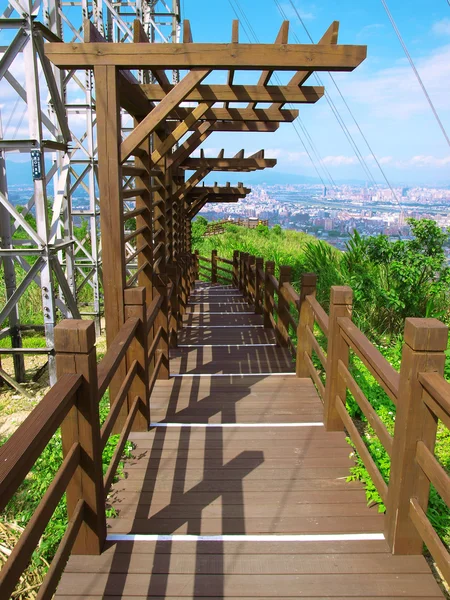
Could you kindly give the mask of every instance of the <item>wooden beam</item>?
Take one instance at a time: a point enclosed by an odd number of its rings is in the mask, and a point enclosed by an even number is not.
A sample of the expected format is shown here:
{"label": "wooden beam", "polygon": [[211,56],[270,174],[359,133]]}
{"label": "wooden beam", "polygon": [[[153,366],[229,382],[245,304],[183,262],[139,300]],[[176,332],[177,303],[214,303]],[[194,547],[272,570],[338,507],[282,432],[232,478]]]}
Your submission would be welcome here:
{"label": "wooden beam", "polygon": [[167,157],[168,167],[175,169],[188,157],[192,154],[193,151],[197,149],[200,144],[208,138],[212,131],[213,122],[207,121],[197,124],[196,129],[189,137],[171,156]]}
{"label": "wooden beam", "polygon": [[197,43],[187,44],[174,43],[168,44],[153,44],[89,43],[58,43],[50,42],[45,45],[46,54],[53,63],[60,68],[67,69],[88,68],[98,65],[113,65],[120,68],[131,69],[190,69],[194,68],[225,70],[257,70],[314,71],[353,71],[366,57],[368,47],[360,45],[331,45],[297,44],[282,45],[268,44],[201,44]]}
{"label": "wooden beam", "polygon": [[279,128],[279,122],[267,122],[249,121],[245,122],[231,121],[226,122],[218,122],[211,126],[211,131],[234,132],[276,132]]}
{"label": "wooden beam", "polygon": [[218,185],[210,186],[197,186],[191,188],[187,193],[187,195],[190,199],[197,197],[205,192],[205,191],[212,196],[212,195],[216,195],[225,197],[228,196],[237,195],[243,197],[251,192],[251,189],[246,187],[240,186],[216,186]]}
{"label": "wooden beam", "polygon": [[[133,20],[133,39],[134,43],[150,43],[147,33],[145,31],[141,21],[138,19]],[[153,70],[152,72],[155,78],[158,82],[164,92],[168,92],[170,90],[171,86],[170,82],[164,70]]]}
{"label": "wooden beam", "polygon": [[196,170],[202,167],[208,167],[212,171],[235,171],[258,170],[269,168],[273,168],[277,163],[277,159],[269,159],[247,158],[242,159],[232,158],[207,158],[203,159],[199,158],[187,158],[180,166],[180,168],[190,170]]}
{"label": "wooden beam", "polygon": [[124,162],[141,143],[147,137],[154,131],[157,127],[184,99],[189,92],[211,72],[207,69],[196,69],[189,72],[167,95],[142,121],[129,135],[122,143],[120,148],[121,162]]}
{"label": "wooden beam", "polygon": [[[283,21],[274,44],[288,44],[289,21]],[[265,86],[268,84],[273,72],[272,70],[264,70],[261,74],[258,81],[258,85]],[[248,108],[255,108],[256,102],[248,104]]]}
{"label": "wooden beam", "polygon": [[152,152],[151,158],[152,164],[157,164],[189,130],[194,125],[198,122],[198,121],[209,108],[211,104],[206,102],[200,104],[192,110],[185,120],[180,123],[177,127],[165,140],[163,144]]}
{"label": "wooden beam", "polygon": [[[338,21],[334,21],[319,41],[317,44],[327,46],[336,45],[338,40],[339,23]],[[311,70],[302,70],[304,71],[299,71],[293,76],[289,82],[288,87],[291,87],[297,89],[298,86],[302,86],[307,79],[312,75],[313,71]],[[270,108],[277,108],[281,109],[284,103],[275,104]]]}
{"label": "wooden beam", "polygon": [[[298,110],[278,110],[277,108],[259,109],[233,108],[211,108],[204,113],[200,120],[241,121],[281,122],[291,122],[297,118],[298,114]],[[173,118],[186,118],[191,109],[181,108],[177,108],[177,114]]]}
{"label": "wooden beam", "polygon": [[[139,82],[129,70],[121,69],[118,75],[118,89],[120,104],[128,113],[137,118],[141,118],[147,115],[152,108],[154,108],[154,104],[148,100],[142,89],[140,92],[135,88],[139,88]],[[101,44],[107,44],[106,40],[89,20],[85,19],[83,23],[83,31],[85,43],[89,44],[93,42]]]}
{"label": "wooden beam", "polygon": [[[319,86],[309,86],[299,87],[290,85],[286,86],[265,86],[260,85],[200,85],[185,98],[186,101],[199,102],[280,102],[303,103],[315,103],[324,95],[324,88]],[[160,101],[166,96],[166,91],[156,84],[142,84],[137,86],[146,96],[150,100]],[[170,84],[169,90],[175,87]]]}

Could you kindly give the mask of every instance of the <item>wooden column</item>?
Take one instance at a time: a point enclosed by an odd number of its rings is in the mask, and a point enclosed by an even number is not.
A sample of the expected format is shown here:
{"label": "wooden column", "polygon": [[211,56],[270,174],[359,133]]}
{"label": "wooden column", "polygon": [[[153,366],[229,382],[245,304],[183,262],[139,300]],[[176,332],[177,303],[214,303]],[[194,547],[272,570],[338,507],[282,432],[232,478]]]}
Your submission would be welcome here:
{"label": "wooden column", "polygon": [[212,250],[211,253],[211,283],[217,283],[217,250]]}
{"label": "wooden column", "polygon": [[[96,94],[97,135],[98,155],[98,176],[100,207],[100,222],[102,245],[102,263],[105,323],[107,347],[111,344],[125,321],[124,299],[123,295],[126,283],[123,216],[123,205],[120,154],[121,129],[120,118],[120,106],[118,96],[117,74],[115,66],[96,66],[94,70]],[[110,399],[115,397],[125,376],[125,364],[121,363],[110,385]]]}
{"label": "wooden column", "polygon": [[169,312],[170,316],[169,325],[169,347],[176,347],[177,343],[177,335],[179,323],[178,281],[178,275],[179,275],[177,266],[172,264],[167,266],[168,281],[174,285],[169,302]]}
{"label": "wooden column", "polygon": [[[150,154],[150,140],[148,138],[140,147],[146,152],[143,155],[135,158],[135,166],[147,173],[142,174],[135,178],[135,187],[148,190],[136,198],[136,209],[147,209],[136,217],[136,229],[139,230],[143,227],[146,229],[136,237],[136,249],[143,248],[137,257],[138,269],[142,269],[139,274],[138,279],[138,283],[140,287],[145,287],[146,291],[146,300],[149,304],[153,297],[152,285],[153,271],[153,212],[151,186],[151,178],[148,174],[150,167],[149,152]],[[135,126],[137,125],[137,121],[135,121]]]}
{"label": "wooden column", "polygon": [[273,328],[272,320],[271,320],[270,316],[273,315],[274,290],[273,285],[268,276],[269,275],[274,275],[275,265],[274,261],[266,261],[265,266],[265,272],[264,295],[264,328]]}
{"label": "wooden column", "polygon": [[105,500],[104,495],[100,433],[99,406],[95,341],[95,325],[93,321],[77,320],[64,320],[54,328],[57,377],[70,373],[82,374],[83,380],[77,392],[74,406],[62,423],[61,428],[63,455],[66,456],[74,444],[80,444],[80,463],[67,488],[67,507],[69,519],[73,514],[80,499],[85,501],[84,521],[81,527],[71,554],[84,554],[97,555],[101,553],[106,537]]}
{"label": "wooden column", "polygon": [[[162,335],[158,347],[163,356],[157,379],[169,379],[169,333],[167,287],[168,283],[167,272],[167,241],[166,204],[171,201],[171,184],[170,175],[167,171],[166,164],[167,160],[165,156],[159,163],[161,171],[158,180],[160,187],[154,196],[154,235],[155,241],[153,282],[154,298],[158,293],[162,298],[162,304],[154,323],[153,335],[162,327]],[[163,143],[167,136],[164,126],[153,133],[153,146],[158,147]],[[152,341],[152,336],[150,336],[149,345]]]}
{"label": "wooden column", "polygon": [[299,311],[299,318],[297,332],[297,342],[296,371],[297,377],[305,378],[309,376],[309,372],[305,358],[305,354],[311,358],[312,350],[311,340],[307,334],[307,328],[314,332],[314,314],[312,308],[306,300],[307,296],[311,295],[315,297],[316,293],[317,279],[317,275],[313,273],[304,273],[301,277],[300,288]]}
{"label": "wooden column", "polygon": [[147,314],[146,291],[145,287],[127,288],[124,293],[125,309],[125,315],[126,319],[136,317],[140,319],[140,323],[137,329],[133,340],[126,354],[126,360],[127,372],[130,368],[135,360],[138,364],[137,371],[130,388],[128,395],[127,415],[137,395],[142,401],[133,423],[132,431],[147,431],[150,420],[150,412],[148,388],[149,375],[148,354],[148,340],[146,312]]}
{"label": "wooden column", "polygon": [[289,338],[289,303],[282,290],[282,287],[285,282],[290,282],[292,270],[290,266],[280,266],[278,303],[278,316],[276,333],[278,344],[283,347],[288,346]]}
{"label": "wooden column", "polygon": [[419,373],[436,372],[443,375],[445,363],[445,353],[448,341],[448,328],[436,319],[407,318],[405,324],[399,387],[395,424],[394,441],[387,501],[386,503],[385,536],[394,554],[422,554],[423,542],[409,517],[410,501],[412,497],[416,498],[426,514],[429,494],[429,482],[415,460],[417,444],[421,439],[433,453],[436,436],[437,419],[422,401],[423,390],[418,378]]}
{"label": "wooden column", "polygon": [[326,381],[324,403],[324,422],[325,426],[328,431],[343,431],[343,423],[336,409],[336,396],[339,395],[345,405],[346,391],[346,385],[339,373],[338,368],[338,363],[340,359],[346,367],[348,366],[349,354],[349,349],[340,332],[340,328],[337,320],[341,317],[347,317],[351,318],[353,293],[351,288],[347,286],[333,286],[331,290],[330,303],[329,326]]}
{"label": "wooden column", "polygon": [[255,303],[256,298],[255,279],[255,275],[252,269],[255,263],[256,257],[253,255],[249,255],[247,263],[248,266],[247,270],[248,274],[249,302]]}
{"label": "wooden column", "polygon": [[248,261],[249,253],[243,253],[241,254],[242,264],[242,291],[244,298],[248,300],[249,295],[248,290]]}
{"label": "wooden column", "polygon": [[195,281],[199,279],[199,251],[195,249],[195,252],[193,256],[194,262],[194,267],[193,271],[194,277],[193,285],[195,285]]}
{"label": "wooden column", "polygon": [[233,254],[233,284],[236,289],[240,289],[239,280],[239,251],[234,249]]}
{"label": "wooden column", "polygon": [[240,290],[243,294],[244,296],[244,271],[243,273],[244,265],[244,254],[241,250],[239,253],[239,286],[238,286]]}
{"label": "wooden column", "polygon": [[264,269],[264,259],[261,257],[256,257],[255,262],[255,276],[254,280],[255,284],[255,314],[263,314],[262,297],[262,292],[264,281],[260,276],[259,271]]}

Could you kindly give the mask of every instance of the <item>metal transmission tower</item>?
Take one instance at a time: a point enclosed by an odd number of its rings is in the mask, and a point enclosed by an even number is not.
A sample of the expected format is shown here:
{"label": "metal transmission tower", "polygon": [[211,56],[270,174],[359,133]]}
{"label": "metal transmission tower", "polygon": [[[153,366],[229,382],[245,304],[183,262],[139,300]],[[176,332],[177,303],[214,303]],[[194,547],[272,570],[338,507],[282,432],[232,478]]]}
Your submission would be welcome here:
{"label": "metal transmission tower", "polygon": [[[0,338],[10,337],[14,360],[15,378],[19,383],[25,379],[24,354],[48,352],[50,383],[55,381],[53,357],[53,330],[58,318],[88,316],[95,319],[99,331],[102,310],[101,289],[101,242],[99,234],[99,204],[97,178],[97,157],[95,95],[92,72],[61,72],[53,67],[44,56],[43,46],[46,41],[84,41],[83,26],[86,20],[90,21],[96,34],[111,42],[133,42],[133,21],[139,20],[150,40],[158,43],[179,41],[180,17],[179,0],[142,0],[114,2],[103,0],[62,1],[58,0],[11,0],[0,20],[2,42],[0,64],[0,94],[9,101],[3,103],[3,128],[0,124],[0,272],[5,281],[6,296],[0,307]],[[33,326],[44,329],[47,349],[32,351],[22,348],[22,332],[30,325],[21,318],[20,301],[29,288],[37,285],[41,289],[43,325]],[[20,213],[8,193],[8,152],[24,153],[23,173],[32,173],[33,185],[32,194]],[[140,72],[135,75],[141,81],[148,80],[148,73]],[[132,123],[123,115],[124,129]],[[174,81],[178,81],[178,74],[174,71]]]}

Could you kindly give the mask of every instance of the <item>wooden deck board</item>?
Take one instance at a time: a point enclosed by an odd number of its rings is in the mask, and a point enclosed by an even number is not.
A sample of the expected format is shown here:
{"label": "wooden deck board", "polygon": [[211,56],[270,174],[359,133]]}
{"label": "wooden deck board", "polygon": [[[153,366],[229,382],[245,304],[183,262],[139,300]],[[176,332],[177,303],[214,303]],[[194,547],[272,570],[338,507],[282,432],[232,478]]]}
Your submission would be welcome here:
{"label": "wooden deck board", "polygon": [[[134,447],[131,458],[125,460],[124,477],[115,483],[108,500],[118,516],[108,520],[108,535],[149,535],[146,540],[127,538],[107,542],[102,556],[71,556],[56,595],[56,600],[132,600],[182,598],[322,599],[383,600],[406,598],[432,600],[443,596],[423,556],[392,556],[384,539],[367,539],[369,534],[382,534],[384,516],[367,506],[363,484],[346,480],[354,460],[344,432],[326,432],[322,424],[323,408],[312,381],[278,373],[292,373],[294,366],[288,349],[256,344],[275,344],[274,331],[262,328],[262,316],[243,314],[242,296],[234,288],[201,283],[193,294],[177,341],[184,346],[171,351],[171,374],[188,375],[156,382],[151,399],[151,430],[130,434]],[[179,534],[216,536],[208,540],[196,538],[172,539]],[[286,540],[285,535],[311,536],[306,540]],[[353,539],[358,533],[366,539]]]}

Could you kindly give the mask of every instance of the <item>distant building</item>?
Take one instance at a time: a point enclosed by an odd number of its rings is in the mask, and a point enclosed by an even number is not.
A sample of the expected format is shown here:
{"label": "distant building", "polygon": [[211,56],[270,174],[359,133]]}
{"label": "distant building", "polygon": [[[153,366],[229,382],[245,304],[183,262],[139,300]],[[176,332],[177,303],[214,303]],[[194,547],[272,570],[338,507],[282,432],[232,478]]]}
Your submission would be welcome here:
{"label": "distant building", "polygon": [[324,227],[325,231],[329,231],[333,230],[333,219],[329,218],[326,218],[324,221]]}

